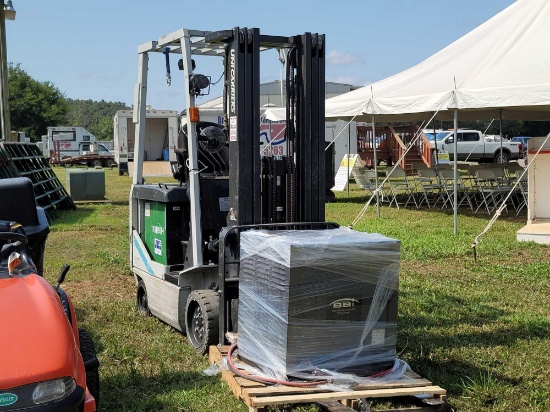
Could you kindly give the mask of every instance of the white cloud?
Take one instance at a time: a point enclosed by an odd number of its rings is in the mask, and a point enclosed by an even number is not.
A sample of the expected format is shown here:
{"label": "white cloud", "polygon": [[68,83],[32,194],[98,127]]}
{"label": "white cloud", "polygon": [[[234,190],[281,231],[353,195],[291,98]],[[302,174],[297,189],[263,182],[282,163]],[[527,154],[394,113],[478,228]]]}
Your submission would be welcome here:
{"label": "white cloud", "polygon": [[327,58],[327,63],[330,65],[348,65],[362,61],[362,57],[356,55],[338,52],[339,51],[330,51]]}

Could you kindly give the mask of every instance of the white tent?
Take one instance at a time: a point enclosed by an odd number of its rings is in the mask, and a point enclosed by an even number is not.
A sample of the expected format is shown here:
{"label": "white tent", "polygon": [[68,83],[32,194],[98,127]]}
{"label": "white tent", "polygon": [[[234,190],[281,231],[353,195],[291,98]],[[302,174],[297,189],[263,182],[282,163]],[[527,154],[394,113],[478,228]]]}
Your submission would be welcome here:
{"label": "white tent", "polygon": [[354,118],[369,121],[375,114],[377,121],[407,121],[427,119],[438,111],[437,119],[453,119],[454,109],[458,109],[461,119],[497,118],[500,108],[504,119],[539,120],[550,120],[550,0],[518,0],[506,9],[450,45],[414,67],[380,81],[348,93],[326,100],[326,118]]}

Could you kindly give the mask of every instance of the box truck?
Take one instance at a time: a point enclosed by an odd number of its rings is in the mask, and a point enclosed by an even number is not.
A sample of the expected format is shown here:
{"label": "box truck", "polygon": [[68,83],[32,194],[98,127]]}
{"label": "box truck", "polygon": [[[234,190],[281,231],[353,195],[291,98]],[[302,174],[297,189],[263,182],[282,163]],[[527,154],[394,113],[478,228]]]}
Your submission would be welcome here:
{"label": "box truck", "polygon": [[[179,123],[178,111],[147,109],[146,114],[144,145],[144,161],[169,160],[168,153],[177,147],[177,142]],[[119,168],[119,176],[128,172],[128,162],[133,161],[134,153],[135,125],[132,110],[118,110],[114,116],[114,152],[115,160]]]}

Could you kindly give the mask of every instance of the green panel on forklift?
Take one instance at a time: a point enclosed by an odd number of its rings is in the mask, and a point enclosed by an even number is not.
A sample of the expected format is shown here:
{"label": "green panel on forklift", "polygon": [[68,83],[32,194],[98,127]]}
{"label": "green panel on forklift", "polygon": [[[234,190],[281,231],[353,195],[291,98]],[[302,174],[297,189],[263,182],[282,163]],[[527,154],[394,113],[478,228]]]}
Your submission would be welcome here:
{"label": "green panel on forklift", "polygon": [[167,253],[166,228],[166,204],[157,202],[145,202],[144,206],[145,240],[145,244],[149,251],[150,255],[154,261],[166,265],[168,264]]}
{"label": "green panel on forklift", "polygon": [[185,221],[189,220],[185,216],[185,204],[181,203],[166,203],[146,200],[144,203],[144,229],[143,240],[153,260],[158,263],[169,266],[183,264],[184,254],[183,240],[187,240],[189,234],[184,234]]}

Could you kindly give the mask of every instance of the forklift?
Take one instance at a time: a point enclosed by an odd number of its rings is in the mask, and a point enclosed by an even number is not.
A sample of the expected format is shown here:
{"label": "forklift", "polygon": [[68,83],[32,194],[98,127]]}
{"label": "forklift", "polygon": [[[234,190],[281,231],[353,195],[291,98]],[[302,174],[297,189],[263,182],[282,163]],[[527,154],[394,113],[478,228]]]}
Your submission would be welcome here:
{"label": "forklift", "polygon": [[[259,28],[236,28],[230,30],[208,31],[181,29],[138,47],[139,65],[134,105],[135,147],[133,178],[130,199],[130,260],[137,287],[137,307],[140,313],[157,317],[187,335],[188,341],[197,352],[205,353],[210,345],[227,343],[227,336],[237,329],[240,232],[255,229],[333,229],[339,225],[325,222],[325,142],[324,107],[325,85],[325,35],[307,33],[288,37],[261,34]],[[184,74],[186,115],[179,138],[170,142],[169,156],[175,180],[171,183],[145,184],[143,169],[148,63],[150,53],[164,54],[168,71],[171,54],[179,58],[178,67]],[[284,54],[286,63],[287,156],[261,156],[260,131],[260,52],[273,48]],[[208,77],[196,72],[194,56],[211,56],[223,59],[224,72],[223,103],[225,116],[223,125],[201,121],[196,99],[209,89]]]}

